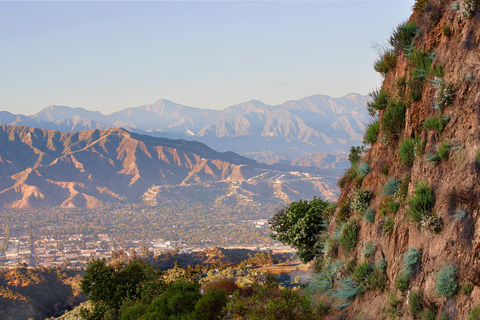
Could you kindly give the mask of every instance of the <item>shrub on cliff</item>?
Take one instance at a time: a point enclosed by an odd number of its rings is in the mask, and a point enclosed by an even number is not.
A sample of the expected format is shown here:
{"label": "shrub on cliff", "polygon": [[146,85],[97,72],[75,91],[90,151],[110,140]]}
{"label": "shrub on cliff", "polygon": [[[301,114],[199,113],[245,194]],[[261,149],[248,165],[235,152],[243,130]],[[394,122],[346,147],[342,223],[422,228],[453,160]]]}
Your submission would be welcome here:
{"label": "shrub on cliff", "polygon": [[437,295],[449,297],[455,294],[457,289],[458,284],[457,279],[457,273],[456,269],[453,264],[447,264],[435,274],[435,284]]}
{"label": "shrub on cliff", "polygon": [[408,198],[408,204],[409,208],[408,213],[415,222],[419,222],[423,219],[431,215],[431,212],[435,203],[435,197],[432,189],[427,183],[418,182],[415,188],[415,194]]}
{"label": "shrub on cliff", "polygon": [[389,138],[393,138],[398,136],[401,132],[405,125],[406,104],[402,101],[398,100],[391,100],[388,105],[388,106],[381,119],[381,129],[385,137]]}
{"label": "shrub on cliff", "polygon": [[378,72],[383,76],[385,77],[389,71],[395,68],[396,63],[397,55],[396,51],[393,49],[387,49],[383,51],[383,53],[379,55],[381,56],[374,62],[374,70]]}
{"label": "shrub on cliff", "polygon": [[376,142],[379,134],[380,128],[380,124],[378,120],[375,120],[375,121],[368,125],[364,135],[364,140],[362,141],[366,144],[370,144],[370,145]]}

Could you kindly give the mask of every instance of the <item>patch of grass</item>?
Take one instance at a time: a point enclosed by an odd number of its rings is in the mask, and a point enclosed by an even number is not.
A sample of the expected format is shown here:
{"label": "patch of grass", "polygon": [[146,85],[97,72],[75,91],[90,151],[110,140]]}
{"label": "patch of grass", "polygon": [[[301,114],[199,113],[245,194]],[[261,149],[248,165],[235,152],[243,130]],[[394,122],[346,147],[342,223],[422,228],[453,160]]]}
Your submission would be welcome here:
{"label": "patch of grass", "polygon": [[478,307],[473,308],[470,312],[468,317],[467,320],[476,320],[480,319],[480,306],[476,306]]}
{"label": "patch of grass", "polygon": [[419,145],[423,145],[423,144],[420,138],[416,137],[414,138],[409,138],[402,140],[402,141],[399,146],[399,154],[401,161],[402,164],[407,166],[411,166],[413,163],[417,154],[417,149]]}
{"label": "patch of grass", "polygon": [[400,204],[393,198],[388,202],[388,207],[389,211],[393,214],[396,214],[400,208]]}
{"label": "patch of grass", "polygon": [[473,17],[476,10],[476,4],[477,6],[476,0],[464,0],[461,4],[460,11],[460,15],[463,21],[464,20],[468,20],[472,18]]}
{"label": "patch of grass", "polygon": [[395,50],[393,49],[387,49],[382,52],[379,57],[374,63],[374,70],[378,72],[384,77],[386,76],[389,71],[395,68],[396,64],[397,54]]}
{"label": "patch of grass", "polygon": [[480,151],[479,149],[476,153],[476,160],[479,165],[480,163]]}
{"label": "patch of grass", "polygon": [[382,234],[384,235],[392,231],[393,231],[395,224],[394,219],[390,217],[388,217],[384,219],[382,225]]}
{"label": "patch of grass", "polygon": [[460,292],[465,295],[470,295],[473,291],[474,287],[473,284],[469,283],[466,283],[461,286]]}
{"label": "patch of grass", "polygon": [[381,119],[381,129],[385,137],[389,138],[393,138],[398,136],[401,132],[405,125],[406,104],[399,100],[394,100],[396,101],[391,100]]}
{"label": "patch of grass", "polygon": [[358,173],[357,169],[355,165],[353,165],[348,169],[342,177],[338,180],[338,184],[339,188],[343,188],[346,183],[353,180],[357,177]]}
{"label": "patch of grass", "polygon": [[416,222],[419,222],[423,219],[430,216],[432,210],[435,203],[435,196],[432,188],[426,183],[418,182],[415,188],[415,194],[408,198],[408,204],[409,208],[408,213],[411,218]]}
{"label": "patch of grass", "polygon": [[431,68],[432,62],[435,56],[435,53],[431,54],[426,51],[422,49],[414,49],[409,55],[409,59],[410,63],[413,68],[411,75],[415,78],[422,80],[425,80]]}
{"label": "patch of grass", "polygon": [[412,78],[408,83],[408,88],[409,88],[408,92],[408,96],[411,101],[419,101],[422,99],[423,89],[423,82],[422,80],[417,78]]}
{"label": "patch of grass", "polygon": [[423,297],[422,293],[418,292],[412,291],[409,297],[409,301],[408,302],[410,306],[411,313],[415,316],[417,316],[422,312],[423,308]]}
{"label": "patch of grass", "polygon": [[359,189],[354,195],[351,205],[351,208],[356,211],[362,212],[366,210],[369,207],[374,195],[372,191],[364,189]]}
{"label": "patch of grass", "polygon": [[371,271],[368,261],[365,261],[358,263],[354,268],[352,275],[355,280],[360,284],[363,285],[366,279]]}
{"label": "patch of grass", "polygon": [[349,219],[351,212],[351,202],[348,200],[343,202],[338,206],[338,212],[336,218],[336,223],[339,224],[340,224],[347,221]]}
{"label": "patch of grass", "polygon": [[376,212],[371,208],[369,208],[364,212],[363,217],[367,222],[373,223],[375,220]]}
{"label": "patch of grass", "polygon": [[396,87],[397,95],[401,97],[402,97],[405,95],[406,89],[407,84],[406,75],[403,76],[398,78],[396,82]]}
{"label": "patch of grass", "polygon": [[449,154],[452,147],[452,144],[448,141],[444,141],[437,145],[437,153],[442,161],[448,159]]}
{"label": "patch of grass", "polygon": [[391,294],[388,301],[387,302],[386,312],[390,318],[394,319],[397,318],[401,318],[403,315],[402,308],[402,300],[398,298],[397,299],[397,295]]}
{"label": "patch of grass", "polygon": [[357,170],[358,174],[362,177],[365,177],[371,170],[371,168],[369,164],[365,162],[360,162],[357,168]]}
{"label": "patch of grass", "polygon": [[403,292],[407,291],[409,287],[410,283],[410,274],[404,273],[402,273],[396,277],[395,282],[395,287],[399,290]]}
{"label": "patch of grass", "polygon": [[422,125],[425,129],[430,130],[434,130],[438,132],[441,133],[448,122],[448,119],[444,118],[440,116],[428,116],[424,121]]}
{"label": "patch of grass", "polygon": [[365,131],[363,143],[366,144],[370,144],[370,145],[376,142],[380,131],[380,124],[379,120],[375,120],[374,122],[370,123],[367,127],[366,131]]}
{"label": "patch of grass", "polygon": [[333,295],[334,298],[340,299],[348,303],[352,302],[356,297],[356,296],[362,292],[362,290],[358,283],[354,281],[354,280],[350,278],[346,278],[346,279],[338,281],[339,285],[338,289],[337,289]]}
{"label": "patch of grass", "polygon": [[456,292],[458,286],[457,277],[457,272],[455,266],[452,264],[446,264],[443,268],[438,271],[435,276],[435,283],[436,291],[439,296],[444,296],[448,297],[453,296]]}
{"label": "patch of grass", "polygon": [[420,251],[414,248],[409,248],[407,252],[403,257],[403,272],[405,272],[409,274],[413,273],[414,270],[417,264],[419,263],[421,254]]}
{"label": "patch of grass", "polygon": [[451,27],[447,25],[443,25],[442,28],[442,34],[446,37],[451,37],[453,33]]}
{"label": "patch of grass", "polygon": [[387,278],[385,271],[377,267],[376,266],[372,273],[370,273],[365,282],[366,291],[367,290],[374,290],[382,292],[384,292],[386,288]]}
{"label": "patch of grass", "polygon": [[399,187],[398,193],[397,194],[398,198],[402,200],[402,201],[406,198],[408,191],[408,187],[410,183],[411,176],[408,172],[404,177],[402,183]]}
{"label": "patch of grass", "polygon": [[436,310],[429,309],[425,309],[420,315],[420,319],[425,320],[435,320],[437,312]]}
{"label": "patch of grass", "polygon": [[391,177],[383,186],[382,189],[382,193],[383,195],[388,196],[395,195],[397,192],[402,181],[396,178]]}
{"label": "patch of grass", "polygon": [[322,316],[328,314],[331,308],[331,305],[327,303],[325,303],[319,302],[316,308],[316,311],[318,315]]}
{"label": "patch of grass", "polygon": [[[367,103],[367,108],[372,116],[376,115],[377,110],[385,110],[387,106],[390,99],[390,95],[386,90],[378,89],[376,90],[375,90],[369,94],[372,99],[373,100]],[[371,112],[370,109],[374,109]]]}
{"label": "patch of grass", "polygon": [[438,65],[437,65],[433,68],[432,68],[431,72],[433,76],[439,78],[443,78],[444,76],[444,68],[442,66]]}
{"label": "patch of grass", "polygon": [[428,0],[416,0],[414,5],[413,6],[413,11],[416,13],[420,13],[424,12],[428,3]]}
{"label": "patch of grass", "polygon": [[374,242],[368,241],[364,241],[363,244],[363,248],[361,252],[362,257],[367,259],[373,256],[376,250],[376,245]]}
{"label": "patch of grass", "polygon": [[413,40],[417,32],[417,28],[415,24],[411,22],[406,21],[398,25],[392,34],[389,40],[390,45],[398,51],[403,51],[407,47],[413,45]]}
{"label": "patch of grass", "polygon": [[436,103],[442,108],[443,108],[452,103],[455,97],[454,84],[450,82],[442,82],[436,91],[435,96]]}
{"label": "patch of grass", "polygon": [[353,251],[358,241],[358,232],[359,227],[356,221],[354,220],[350,220],[344,224],[341,228],[339,242],[344,248],[346,252],[350,252]]}
{"label": "patch of grass", "polygon": [[[382,166],[381,171],[380,169],[381,174],[386,175],[388,175],[389,171],[389,167],[387,163],[384,163]],[[479,162],[480,164],[480,161]]]}

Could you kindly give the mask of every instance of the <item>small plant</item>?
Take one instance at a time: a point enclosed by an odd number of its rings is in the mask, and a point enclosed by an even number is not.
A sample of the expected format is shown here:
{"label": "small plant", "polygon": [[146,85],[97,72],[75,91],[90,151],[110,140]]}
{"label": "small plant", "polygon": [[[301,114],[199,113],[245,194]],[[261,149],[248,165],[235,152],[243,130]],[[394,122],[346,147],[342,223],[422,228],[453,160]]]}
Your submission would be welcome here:
{"label": "small plant", "polygon": [[438,65],[436,65],[432,70],[431,72],[434,77],[439,78],[443,78],[444,76],[444,68],[442,66]]}
{"label": "small plant", "polygon": [[408,92],[408,96],[411,101],[419,101],[422,99],[423,89],[423,81],[417,78],[414,78],[408,82],[409,91]]}
{"label": "small plant", "polygon": [[374,254],[376,249],[376,245],[374,242],[368,241],[364,241],[363,244],[363,248],[361,252],[362,257],[365,258],[370,258]]}
{"label": "small plant", "polygon": [[[367,105],[367,110],[368,108],[370,114],[373,116],[375,115],[377,110],[385,110],[387,106],[390,99],[390,96],[388,92],[384,90],[380,89],[380,90],[376,89],[378,90],[375,90],[369,94],[372,99],[372,101],[368,102]],[[374,109],[372,110],[374,111],[370,111],[370,108]]]}
{"label": "small plant", "polygon": [[358,241],[358,231],[359,227],[356,221],[355,220],[351,220],[347,222],[341,227],[339,242],[344,248],[346,252],[352,252],[355,247]]}
{"label": "small plant", "polygon": [[415,36],[417,32],[417,29],[414,23],[406,21],[398,25],[391,36],[389,40],[390,45],[398,51],[402,51],[407,47],[412,45]]}
{"label": "small plant", "polygon": [[442,230],[443,224],[442,219],[436,214],[432,214],[429,216],[424,218],[420,223],[420,229],[428,231],[432,233],[437,234]]}
{"label": "small plant", "polygon": [[410,274],[404,273],[400,273],[395,280],[395,287],[399,290],[403,292],[407,291],[410,285]]}
{"label": "small plant", "polygon": [[369,208],[364,212],[363,217],[367,222],[373,223],[375,220],[376,212],[371,208]]}
{"label": "small plant", "polygon": [[446,37],[451,37],[453,33],[451,27],[447,25],[443,25],[442,28],[442,34]]}
{"label": "small plant", "polygon": [[411,175],[408,173],[404,176],[402,184],[400,186],[397,194],[399,199],[403,200],[402,201],[406,198],[408,191],[408,187],[410,183]]}
{"label": "small plant", "polygon": [[366,279],[371,271],[368,261],[365,261],[358,263],[355,267],[352,274],[353,278],[360,284],[363,285]]}
{"label": "small plant", "polygon": [[442,108],[443,108],[452,103],[454,99],[455,95],[454,87],[453,83],[449,82],[442,82],[439,86],[437,90],[436,89],[435,97],[437,104]]}
{"label": "small plant", "polygon": [[461,4],[460,11],[460,15],[462,20],[468,20],[472,18],[475,12],[476,8],[476,1],[474,0],[463,0],[463,1]]}
{"label": "small plant", "polygon": [[421,254],[420,251],[414,248],[409,248],[407,252],[403,257],[403,272],[409,274],[413,273],[414,270],[418,263],[419,263]]}
{"label": "small plant", "polygon": [[411,64],[413,68],[412,73],[411,73],[413,77],[423,80],[425,80],[427,75],[431,68],[432,62],[435,58],[435,53],[430,54],[422,49],[418,50],[414,49],[409,55],[409,59]]}
{"label": "small plant", "polygon": [[366,144],[370,144],[370,145],[376,142],[380,131],[380,122],[377,120],[373,121],[375,122],[370,123],[367,127],[366,131],[365,131],[363,143]]}
{"label": "small plant", "polygon": [[331,305],[326,303],[319,302],[316,308],[317,314],[321,316],[328,314],[331,308]]}
{"label": "small plant", "polygon": [[343,202],[338,206],[338,212],[336,218],[336,223],[339,224],[340,224],[347,221],[350,216],[351,210],[351,202],[348,200]]}
{"label": "small plant", "polygon": [[435,320],[437,312],[435,311],[437,310],[427,309],[423,311],[420,316],[420,319],[425,320]]}
{"label": "small plant", "polygon": [[480,163],[480,151],[479,149],[476,153],[476,160],[479,165]]}
{"label": "small plant", "polygon": [[404,127],[405,123],[406,105],[402,101],[398,100],[394,101],[391,100],[381,119],[381,129],[385,137],[389,138],[393,138],[398,136]]}
{"label": "small plant", "polygon": [[474,288],[473,284],[469,283],[462,284],[460,292],[465,295],[471,295],[471,292],[472,294]]}
{"label": "small plant", "polygon": [[366,210],[369,206],[373,197],[373,192],[369,190],[363,189],[359,189],[355,194],[353,198],[353,200],[351,204],[351,207],[353,210],[362,212]]}
{"label": "small plant", "polygon": [[467,320],[476,320],[480,319],[480,306],[476,306],[478,307],[473,308],[470,312],[469,316],[468,316]]}
{"label": "small plant", "polygon": [[395,195],[397,192],[402,181],[396,178],[390,178],[385,184],[382,188],[382,194],[386,196],[388,196]]}
{"label": "small plant", "polygon": [[388,217],[383,220],[382,229],[382,234],[384,235],[392,231],[393,231],[395,224],[394,219],[390,217]]}
{"label": "small plant", "polygon": [[334,298],[340,299],[344,301],[348,304],[352,302],[356,297],[356,296],[362,292],[362,290],[358,283],[354,281],[354,280],[350,278],[346,278],[346,279],[338,281],[339,285],[339,287],[335,292],[333,295]]}
{"label": "small plant", "polygon": [[402,300],[398,298],[397,299],[397,295],[391,294],[387,303],[386,313],[393,319],[397,318],[398,317],[402,317],[403,314],[401,309],[402,305]]}
{"label": "small plant", "polygon": [[[389,171],[389,167],[387,163],[384,163],[381,168],[380,172],[382,173],[380,174],[387,175],[388,175]],[[480,161],[479,162],[480,164]]]}
{"label": "small plant", "polygon": [[357,169],[358,174],[362,177],[365,177],[371,170],[371,168],[369,164],[365,162],[361,162],[358,166]]}
{"label": "small plant", "polygon": [[377,290],[381,292],[384,292],[386,287],[387,277],[384,270],[376,266],[373,272],[371,272],[365,281],[365,286],[366,290]]}
{"label": "small plant", "polygon": [[415,160],[415,156],[418,155],[418,148],[420,145],[420,149],[423,145],[423,141],[419,138],[418,137],[414,138],[409,138],[405,139],[400,143],[399,150],[399,154],[402,164],[407,166],[411,166]]}
{"label": "small plant", "polygon": [[452,215],[451,215],[455,222],[459,222],[463,220],[468,214],[467,211],[466,211],[462,209],[458,209],[458,210],[453,211]]}
{"label": "small plant", "polygon": [[455,294],[458,285],[457,280],[457,273],[456,269],[453,264],[447,264],[435,274],[435,284],[437,295],[449,297]]}
{"label": "small plant", "polygon": [[440,116],[430,116],[424,120],[423,124],[422,124],[425,129],[430,130],[434,130],[438,132],[442,132],[444,128],[448,121],[448,118],[444,118]]}
{"label": "small plant", "polygon": [[386,76],[388,72],[394,68],[395,68],[397,55],[396,51],[392,49],[386,49],[381,53],[379,57],[374,63],[374,70],[378,72],[384,77]]}
{"label": "small plant", "polygon": [[403,97],[406,91],[407,82],[406,77],[406,75],[403,76],[398,78],[396,84],[396,88],[398,96]]}
{"label": "small plant", "polygon": [[454,2],[450,5],[449,9],[454,10],[455,10],[455,11],[460,9],[460,4],[456,1]]}
{"label": "small plant", "polygon": [[409,197],[408,202],[409,209],[408,213],[415,222],[419,222],[423,219],[430,216],[432,210],[435,203],[435,197],[432,188],[429,187],[428,184],[419,182],[415,188],[415,194]]}
{"label": "small plant", "polygon": [[408,302],[410,306],[411,313],[415,316],[417,316],[422,312],[423,308],[423,304],[422,299],[423,301],[423,297],[422,293],[418,292],[412,291],[409,297],[409,301]]}
{"label": "small plant", "polygon": [[475,81],[474,80],[474,75],[470,72],[464,77],[471,82]]}
{"label": "small plant", "polygon": [[448,158],[449,154],[452,147],[452,144],[448,141],[444,141],[435,147],[437,147],[437,154],[438,154],[440,159],[443,160],[449,159]]}

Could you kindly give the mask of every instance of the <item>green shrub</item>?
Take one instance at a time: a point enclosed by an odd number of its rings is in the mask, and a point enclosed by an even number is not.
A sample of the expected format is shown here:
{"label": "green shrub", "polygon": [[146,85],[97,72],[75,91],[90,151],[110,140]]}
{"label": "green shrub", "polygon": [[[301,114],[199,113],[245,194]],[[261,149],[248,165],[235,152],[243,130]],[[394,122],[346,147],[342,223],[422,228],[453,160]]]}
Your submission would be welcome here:
{"label": "green shrub", "polygon": [[463,20],[468,20],[472,18],[473,17],[476,10],[476,0],[464,0],[461,4],[460,11],[460,15],[462,19]]}
{"label": "green shrub", "polygon": [[371,170],[371,168],[369,164],[365,162],[361,162],[358,166],[357,169],[358,174],[362,177],[365,177]]}
{"label": "green shrub", "polygon": [[441,159],[438,153],[428,153],[430,154],[426,154],[424,158],[424,161],[427,161],[436,166],[437,165],[441,162]]}
{"label": "green shrub", "polygon": [[378,120],[373,121],[375,122],[370,123],[367,127],[366,131],[365,131],[363,143],[366,144],[370,144],[370,145],[376,142],[379,134],[380,128],[380,124]]}
{"label": "green shrub", "polygon": [[415,138],[409,138],[402,140],[402,141],[399,146],[399,154],[401,161],[403,165],[411,166],[413,163],[415,159],[417,146],[422,144],[421,139],[417,137]]}
{"label": "green shrub", "polygon": [[438,78],[443,78],[444,76],[444,68],[442,66],[438,65],[436,65],[431,71],[432,75]]}
{"label": "green shrub", "polygon": [[393,319],[397,318],[398,317],[402,317],[403,313],[402,312],[402,300],[398,298],[397,299],[397,295],[391,294],[388,301],[387,302],[386,313]]}
{"label": "green shrub", "polygon": [[408,204],[409,208],[408,213],[415,222],[419,222],[423,219],[430,216],[432,210],[435,203],[435,197],[432,189],[427,185],[429,184],[418,182],[415,188],[415,194],[408,198]]}
{"label": "green shrub", "polygon": [[370,269],[369,263],[368,261],[365,261],[358,263],[355,267],[352,274],[353,278],[360,284],[363,284],[369,274],[371,270]]}
{"label": "green shrub", "polygon": [[405,125],[406,104],[401,101],[397,100],[398,101],[390,101],[390,102],[381,119],[381,129],[384,134],[384,136],[388,138],[392,138],[398,136],[401,132]]}
{"label": "green shrub", "polygon": [[408,187],[410,183],[411,176],[408,172],[404,177],[403,180],[402,184],[401,184],[397,193],[399,199],[403,200],[402,201],[406,198],[408,191]]}
{"label": "green shrub", "polygon": [[317,314],[321,316],[326,315],[327,315],[331,308],[331,305],[326,303],[319,302],[316,308]]}
{"label": "green shrub", "polygon": [[402,181],[396,178],[390,178],[385,184],[382,188],[382,193],[383,195],[388,196],[395,195],[397,192]]}
{"label": "green shrub", "polygon": [[413,11],[416,13],[421,13],[426,10],[425,9],[429,1],[427,0],[416,0],[414,5],[413,7]]}
{"label": "green shrub", "polygon": [[474,287],[473,284],[469,283],[468,283],[461,285],[461,290],[460,290],[462,294],[469,295],[473,292]]}
{"label": "green shrub", "polygon": [[364,212],[363,217],[367,222],[369,222],[373,223],[375,220],[376,212],[371,208],[369,208]]}
{"label": "green shrub", "polygon": [[419,263],[421,254],[420,251],[414,248],[409,248],[407,252],[403,257],[403,272],[410,274],[413,273],[414,270],[418,263]]}
{"label": "green shrub", "polygon": [[345,222],[349,219],[351,211],[351,202],[348,200],[339,205],[338,208],[339,208],[338,211],[336,218],[337,225],[338,224]]}
{"label": "green shrub", "polygon": [[385,110],[387,106],[390,99],[390,95],[389,94],[386,90],[379,89],[375,90],[369,94],[373,100],[367,103],[367,108],[372,116],[376,115],[377,111],[380,110]]}
{"label": "green shrub", "polygon": [[423,297],[422,293],[418,292],[412,291],[409,297],[409,302],[411,313],[415,316],[417,316],[422,312],[423,308],[423,301],[422,303]]}
{"label": "green shrub", "polygon": [[398,25],[391,36],[389,40],[390,45],[398,51],[404,50],[407,47],[413,45],[413,40],[417,32],[417,29],[414,23],[406,21]]}
{"label": "green shrub", "polygon": [[406,273],[400,273],[395,280],[395,287],[399,290],[403,292],[407,291],[409,287],[410,283],[410,278],[411,278],[410,274]]}
{"label": "green shrub", "polygon": [[420,223],[420,229],[428,231],[432,233],[437,234],[442,230],[443,224],[442,220],[438,215],[433,213],[433,214],[422,219]]}
{"label": "green shrub", "polygon": [[478,307],[473,308],[470,312],[469,316],[468,316],[467,320],[476,320],[480,319],[480,306],[476,306]]}
{"label": "green shrub", "polygon": [[392,231],[393,231],[395,223],[393,218],[389,217],[388,217],[383,220],[382,229],[382,234],[384,235]]}
{"label": "green shrub", "polygon": [[434,130],[438,132],[442,132],[448,121],[449,120],[440,116],[429,116],[424,120],[423,124],[422,124],[425,129],[430,130]]}
{"label": "green shrub", "polygon": [[457,273],[456,269],[453,264],[447,264],[435,274],[435,284],[437,295],[449,297],[455,294],[458,285],[457,280]]}
{"label": "green shrub", "polygon": [[359,189],[354,195],[351,205],[351,208],[356,211],[362,212],[366,210],[370,205],[371,201],[373,197],[373,192],[369,190],[363,189]]}
{"label": "green shrub", "polygon": [[384,292],[386,288],[387,278],[385,271],[377,267],[375,267],[375,269],[369,275],[365,281],[365,286],[366,290],[377,290],[381,292]]}
{"label": "green shrub", "polygon": [[415,78],[417,78],[421,80],[425,80],[431,68],[432,62],[435,56],[435,53],[431,54],[421,49],[418,50],[414,49],[409,55],[409,61],[413,68],[411,75]]}
{"label": "green shrub", "polygon": [[427,309],[423,311],[420,316],[420,319],[425,320],[435,320],[436,316],[436,310],[428,309]]}
{"label": "green shrub", "polygon": [[437,150],[437,153],[442,161],[448,159],[449,153],[452,147],[452,145],[449,141],[445,141],[436,146]]}
{"label": "green shrub", "polygon": [[442,82],[436,91],[435,98],[437,104],[442,108],[443,108],[452,103],[454,99],[455,95],[454,87],[453,83],[449,82]]}
{"label": "green shrub", "polygon": [[378,72],[383,76],[385,77],[389,71],[395,68],[397,55],[396,51],[392,49],[386,49],[374,63],[374,70]]}
{"label": "green shrub", "polygon": [[406,89],[407,84],[406,75],[403,76],[398,78],[396,82],[396,86],[397,94],[399,97],[403,97],[405,95]]}
{"label": "green shrub", "polygon": [[453,33],[451,27],[447,25],[443,25],[442,30],[443,35],[447,37],[451,37]]}
{"label": "green shrub", "polygon": [[334,298],[340,299],[348,303],[352,302],[358,294],[362,292],[361,288],[354,280],[350,278],[346,278],[346,279],[338,281],[339,285],[339,287],[335,292],[333,295]]}
{"label": "green shrub", "polygon": [[362,146],[353,146],[350,148],[350,152],[348,158],[348,159],[350,162],[352,167],[355,167],[360,160],[362,159],[362,155],[364,151],[364,147]]}
{"label": "green shrub", "polygon": [[423,83],[420,79],[414,78],[408,82],[408,86],[409,90],[408,92],[408,96],[411,101],[419,101],[422,99],[423,89]]}
{"label": "green shrub", "polygon": [[368,241],[364,241],[363,244],[363,248],[361,252],[362,257],[367,258],[372,257],[375,252],[376,248],[376,244],[374,242]]}
{"label": "green shrub", "polygon": [[479,149],[476,153],[476,160],[479,165],[480,163],[480,151]]}
{"label": "green shrub", "polygon": [[355,247],[358,241],[358,231],[359,227],[356,221],[354,220],[350,220],[344,224],[341,228],[339,242],[344,248],[346,252],[352,252]]}

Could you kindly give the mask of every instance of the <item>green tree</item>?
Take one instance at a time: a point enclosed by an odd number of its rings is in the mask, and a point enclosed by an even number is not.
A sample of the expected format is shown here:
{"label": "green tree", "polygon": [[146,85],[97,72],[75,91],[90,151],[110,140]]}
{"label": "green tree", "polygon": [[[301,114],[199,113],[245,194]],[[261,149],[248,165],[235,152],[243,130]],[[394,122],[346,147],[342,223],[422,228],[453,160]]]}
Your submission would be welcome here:
{"label": "green tree", "polygon": [[315,198],[310,201],[305,201],[301,200],[297,202],[292,202],[287,206],[277,211],[269,222],[272,230],[271,237],[285,244],[292,245],[297,251],[297,255],[302,262],[306,263],[312,260],[316,256],[321,245],[322,234],[326,230],[327,224],[324,218],[325,214],[331,203]]}

